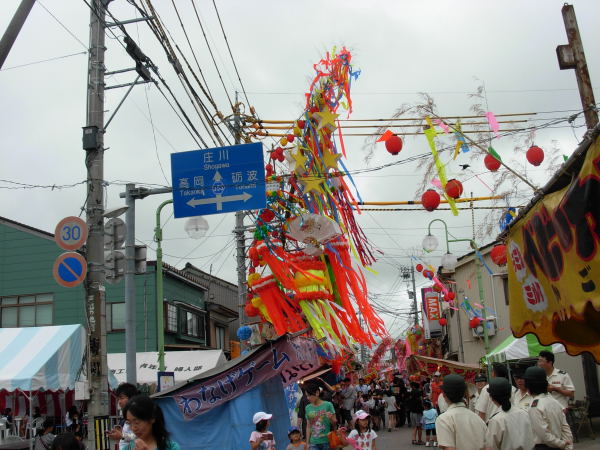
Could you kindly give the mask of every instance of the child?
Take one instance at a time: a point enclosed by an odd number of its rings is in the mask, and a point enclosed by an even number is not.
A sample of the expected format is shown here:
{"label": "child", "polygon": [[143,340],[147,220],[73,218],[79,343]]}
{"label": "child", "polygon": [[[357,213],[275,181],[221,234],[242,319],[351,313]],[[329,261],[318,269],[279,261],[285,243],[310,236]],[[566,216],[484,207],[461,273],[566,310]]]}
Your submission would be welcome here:
{"label": "child", "polygon": [[[128,447],[130,442],[135,441],[136,437],[135,435],[131,430],[130,424],[122,417],[119,424],[109,431],[107,433],[110,439],[119,440],[119,449],[124,450]],[[137,387],[129,383],[121,383],[116,390],[117,401],[120,411],[123,411],[128,401],[139,394]]]}
{"label": "child", "polygon": [[308,450],[307,445],[301,438],[301,433],[298,427],[292,426],[288,432],[288,436],[290,440],[290,444],[288,445],[286,450]]}
{"label": "child", "polygon": [[436,436],[435,422],[438,415],[437,411],[429,400],[425,400],[424,405],[425,409],[423,413],[422,422],[426,435],[426,446],[437,447]]}
{"label": "child", "polygon": [[377,438],[377,434],[371,428],[371,418],[369,414],[363,410],[360,410],[355,413],[355,429],[350,432],[346,440],[356,449],[365,450],[376,450],[376,446],[375,439]]}
{"label": "child", "polygon": [[251,450],[275,450],[275,440],[272,433],[268,431],[268,429],[272,415],[261,411],[254,414],[253,418],[253,422],[256,426],[256,430],[252,432],[249,440]]}

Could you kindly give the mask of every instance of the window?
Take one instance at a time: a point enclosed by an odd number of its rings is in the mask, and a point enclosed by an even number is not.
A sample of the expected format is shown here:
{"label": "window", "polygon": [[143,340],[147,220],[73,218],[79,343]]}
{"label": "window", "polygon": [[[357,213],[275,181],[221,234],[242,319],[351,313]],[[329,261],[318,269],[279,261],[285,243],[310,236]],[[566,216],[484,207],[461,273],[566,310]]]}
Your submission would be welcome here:
{"label": "window", "polygon": [[170,332],[177,333],[177,307],[174,305],[166,302],[165,307],[165,314],[166,318],[165,323],[165,331]]}
{"label": "window", "polygon": [[22,327],[45,326],[52,325],[53,313],[53,294],[37,294],[33,295],[0,297],[0,324],[2,328]]}
{"label": "window", "polygon": [[196,338],[204,338],[204,329],[203,316],[199,314],[189,311],[181,310],[181,314],[182,318],[181,328],[180,332],[185,335]]}
{"label": "window", "polygon": [[120,302],[118,303],[106,303],[107,323],[107,331],[121,331],[125,329],[125,302]]}
{"label": "window", "polygon": [[504,292],[505,302],[506,305],[509,305],[509,294],[508,277],[502,277],[503,288]]}
{"label": "window", "polygon": [[225,328],[221,326],[217,326],[215,328],[215,332],[216,338],[215,340],[216,348],[221,349],[225,349]]}

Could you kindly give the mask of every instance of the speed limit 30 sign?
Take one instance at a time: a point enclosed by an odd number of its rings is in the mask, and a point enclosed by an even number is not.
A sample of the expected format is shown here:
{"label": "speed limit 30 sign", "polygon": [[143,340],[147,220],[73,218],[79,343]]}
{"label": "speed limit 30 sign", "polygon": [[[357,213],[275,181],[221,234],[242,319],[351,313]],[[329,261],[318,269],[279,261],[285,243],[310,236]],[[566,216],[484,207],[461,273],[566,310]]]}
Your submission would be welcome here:
{"label": "speed limit 30 sign", "polygon": [[66,250],[77,250],[86,242],[88,234],[87,224],[81,218],[74,216],[70,216],[61,220],[57,225],[55,229],[55,241],[58,245],[60,247]]}

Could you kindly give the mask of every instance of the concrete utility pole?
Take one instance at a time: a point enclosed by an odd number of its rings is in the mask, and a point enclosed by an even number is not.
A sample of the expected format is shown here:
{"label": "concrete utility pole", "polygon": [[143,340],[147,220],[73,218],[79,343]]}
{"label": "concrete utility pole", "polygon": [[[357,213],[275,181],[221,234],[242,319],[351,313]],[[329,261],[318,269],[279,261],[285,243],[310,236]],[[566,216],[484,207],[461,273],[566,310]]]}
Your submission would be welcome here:
{"label": "concrete utility pole", "polygon": [[89,416],[88,448],[95,448],[95,417],[108,415],[108,374],[106,348],[105,274],[104,269],[104,241],[103,164],[104,106],[104,90],[105,16],[105,6],[109,0],[91,0],[92,9],[90,13],[90,37],[88,69],[86,126],[83,135],[83,147],[86,151],[85,160],[87,175],[86,217],[89,230],[86,249],[88,272],[86,282],[86,302],[89,330],[90,365],[89,376],[91,393],[88,412]]}
{"label": "concrete utility pole", "polygon": [[135,261],[135,197],[131,194],[135,189],[135,184],[126,184],[126,205],[128,208],[126,212],[125,260],[125,271],[124,275],[125,283],[125,306],[126,310],[125,319],[125,340],[126,362],[126,382],[137,385],[136,342],[136,310]]}
{"label": "concrete utility pole", "polygon": [[22,1],[7,28],[0,42],[0,69],[1,69],[11,49],[35,2],[35,0],[22,0]]}
{"label": "concrete utility pole", "polygon": [[556,50],[559,64],[560,70],[574,69],[579,89],[580,96],[588,129],[594,128],[599,122],[595,99],[585,56],[573,5],[565,4],[562,8],[562,13],[569,44],[557,46]]}
{"label": "concrete utility pole", "polygon": [[[238,281],[238,300],[239,326],[246,323],[244,306],[247,294],[246,281],[245,250],[245,236],[244,223],[245,211],[236,211],[235,216],[235,229],[234,229],[236,244],[237,275]],[[241,144],[241,125],[240,106],[238,102],[238,94],[236,90],[236,96],[234,110],[234,123],[233,128],[234,132],[235,144]]]}

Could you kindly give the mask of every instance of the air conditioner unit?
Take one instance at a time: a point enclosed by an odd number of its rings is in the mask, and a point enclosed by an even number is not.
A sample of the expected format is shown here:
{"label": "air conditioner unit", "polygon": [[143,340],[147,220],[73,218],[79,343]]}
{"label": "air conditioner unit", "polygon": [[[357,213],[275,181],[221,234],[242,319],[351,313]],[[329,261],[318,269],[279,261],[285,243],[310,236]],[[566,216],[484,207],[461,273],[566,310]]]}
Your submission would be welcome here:
{"label": "air conditioner unit", "polygon": [[[487,332],[487,336],[494,336],[496,333],[496,318],[489,318],[486,320]],[[472,333],[474,337],[483,338],[484,336],[484,323],[481,323],[480,325],[472,329]]]}

